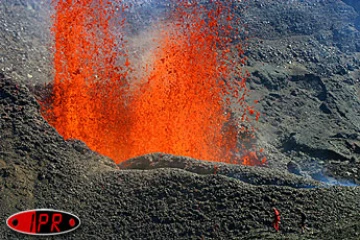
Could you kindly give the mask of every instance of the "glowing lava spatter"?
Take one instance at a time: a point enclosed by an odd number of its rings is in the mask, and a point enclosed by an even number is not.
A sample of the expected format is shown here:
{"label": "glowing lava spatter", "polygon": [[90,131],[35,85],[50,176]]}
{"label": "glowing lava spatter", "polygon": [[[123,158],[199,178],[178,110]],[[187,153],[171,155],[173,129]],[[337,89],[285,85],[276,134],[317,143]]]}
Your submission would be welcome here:
{"label": "glowing lava spatter", "polygon": [[[84,141],[92,149],[110,157],[117,162],[148,153],[160,152],[193,157],[198,159],[254,165],[263,163],[265,159],[260,160],[253,147],[245,142],[251,143],[253,138],[252,129],[241,126],[241,122],[250,121],[249,115],[259,115],[254,110],[246,105],[245,98],[247,91],[245,84],[246,78],[237,66],[244,61],[242,47],[233,43],[231,37],[238,32],[233,28],[235,16],[228,5],[216,1],[203,6],[198,3],[188,4],[178,0],[169,19],[163,26],[157,43],[160,47],[152,54],[150,71],[139,82],[126,73],[131,63],[124,52],[119,50],[125,47],[123,42],[116,42],[119,37],[111,30],[114,25],[116,9],[123,9],[121,2],[113,2],[97,0],[65,1],[54,1],[56,13],[54,18],[55,52],[54,59],[55,75],[52,105],[51,109],[43,109],[44,115],[65,139],[76,138]],[[233,104],[239,116],[235,117],[228,114],[234,110]],[[239,134],[248,135],[239,142]]]}
{"label": "glowing lava spatter", "polygon": [[52,108],[42,112],[47,119],[65,139],[75,138],[84,141],[90,148],[108,156],[115,156],[122,153],[118,145],[125,141],[128,128],[126,120],[125,98],[124,93],[127,86],[125,81],[127,70],[122,67],[121,60],[127,61],[126,55],[117,50],[123,46],[123,42],[119,41],[122,37],[114,34],[115,28],[121,28],[122,20],[117,21],[113,20],[118,12],[124,9],[109,1],[93,0],[66,1],[60,0],[53,2],[55,10],[53,30],[55,42],[54,65],[55,72]]}
{"label": "glowing lava spatter", "polygon": [[207,10],[203,7],[193,4],[179,4],[171,17],[172,22],[167,24],[161,33],[160,48],[154,55],[153,64],[153,69],[147,78],[143,80],[143,84],[139,89],[139,93],[132,104],[132,108],[135,120],[131,129],[130,138],[136,140],[131,148],[131,155],[141,155],[150,152],[162,152],[218,161],[235,162],[235,156],[232,151],[236,150],[237,135],[236,128],[229,126],[225,130],[225,123],[229,122],[229,116],[224,113],[224,97],[228,88],[225,84],[225,79],[231,78],[231,71],[225,63],[227,48],[217,51],[220,45],[227,47],[223,39],[219,34],[221,20],[220,16],[225,14],[218,3],[213,9]]}

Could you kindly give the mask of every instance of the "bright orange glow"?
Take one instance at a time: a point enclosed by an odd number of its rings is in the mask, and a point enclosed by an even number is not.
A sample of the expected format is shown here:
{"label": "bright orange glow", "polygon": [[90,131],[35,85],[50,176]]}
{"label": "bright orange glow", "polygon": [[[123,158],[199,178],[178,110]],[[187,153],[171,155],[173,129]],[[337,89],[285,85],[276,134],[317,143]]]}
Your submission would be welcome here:
{"label": "bright orange glow", "polygon": [[[135,79],[129,72],[132,63],[127,56],[125,43],[123,37],[115,34],[114,27],[121,29],[124,23],[117,14],[123,12],[116,10],[125,9],[121,1],[113,2],[97,0],[63,1],[54,1],[56,11],[53,29],[55,40],[54,66],[55,70],[54,91],[50,109],[43,108],[43,115],[58,131],[66,139],[75,138],[83,141],[92,149],[111,158],[118,163],[133,157],[154,152],[161,152],[192,157],[197,159],[251,165],[265,164],[266,159],[258,156],[254,147],[249,147],[254,140],[253,128],[244,127],[240,122],[251,122],[250,116],[255,114],[259,119],[259,113],[245,103],[245,98],[248,93],[245,83],[247,76],[243,76],[237,65],[244,62],[242,45],[232,43],[230,36],[238,31],[233,28],[236,17],[225,3],[213,2],[211,8],[193,4],[186,4],[179,1],[171,16],[171,21],[164,25],[156,43],[160,47],[150,56],[151,67],[142,79]],[[230,116],[234,103],[239,116]],[[239,139],[239,135],[248,137]]]}
{"label": "bright orange glow", "polygon": [[[125,78],[127,73],[118,62],[119,57],[128,61],[125,55],[115,51],[116,47],[122,47],[121,42],[116,44],[116,37],[111,31],[113,26],[110,25],[109,17],[114,16],[116,12],[112,3],[108,1],[95,0],[65,1],[59,0],[54,3],[56,12],[53,29],[55,41],[54,66],[55,71],[54,82],[54,92],[52,108],[43,111],[45,117],[65,139],[75,138],[84,141],[90,148],[110,157],[122,154],[122,150],[118,146],[126,141],[128,126],[126,115],[124,92],[126,88]],[[119,27],[124,22],[113,22]]]}

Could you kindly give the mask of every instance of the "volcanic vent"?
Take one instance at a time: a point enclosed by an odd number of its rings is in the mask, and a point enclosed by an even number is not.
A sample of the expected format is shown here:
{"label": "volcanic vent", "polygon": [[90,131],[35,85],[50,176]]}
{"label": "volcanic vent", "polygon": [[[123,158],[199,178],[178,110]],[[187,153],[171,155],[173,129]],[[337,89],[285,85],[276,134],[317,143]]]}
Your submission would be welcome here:
{"label": "volcanic vent", "polygon": [[136,57],[129,53],[127,45],[131,37],[130,28],[137,24],[127,24],[126,18],[132,11],[133,6],[127,5],[121,1],[105,2],[107,1],[84,0],[73,3],[66,1],[54,1],[55,12],[53,29],[55,44],[54,64],[55,74],[52,98],[47,102],[42,102],[42,114],[58,131],[66,139],[74,138],[82,140],[92,149],[111,158],[118,163],[134,157],[154,152],[161,152],[206,160],[251,165],[263,164],[267,160],[256,150],[254,131],[251,121],[261,115],[245,102],[248,91],[245,84],[247,76],[239,66],[245,62],[241,42],[235,37],[240,35],[240,20],[232,7],[231,2],[211,2],[203,5],[198,2],[186,3],[182,1],[173,1],[161,20],[149,25],[156,33],[153,44],[157,46],[148,56],[148,61],[140,68],[136,66]]}

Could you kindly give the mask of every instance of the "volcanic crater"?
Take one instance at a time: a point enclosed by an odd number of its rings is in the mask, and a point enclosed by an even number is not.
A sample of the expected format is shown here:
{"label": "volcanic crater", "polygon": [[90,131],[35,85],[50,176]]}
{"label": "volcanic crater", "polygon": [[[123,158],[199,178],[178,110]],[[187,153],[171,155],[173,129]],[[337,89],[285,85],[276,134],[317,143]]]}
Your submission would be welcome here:
{"label": "volcanic crater", "polygon": [[[240,58],[249,75],[241,75],[240,80],[246,78],[247,99],[238,110],[236,104],[229,107],[233,119],[240,120],[244,113],[256,119],[256,112],[262,113],[255,123],[256,130],[247,135],[253,137],[243,146],[233,140],[218,138],[181,139],[194,144],[204,140],[194,148],[200,152],[214,146],[213,155],[199,155],[198,160],[182,154],[169,154],[169,149],[182,151],[188,147],[185,143],[168,148],[168,143],[175,143],[188,132],[207,135],[200,128],[186,129],[169,140],[170,133],[146,128],[157,122],[139,121],[134,136],[153,136],[157,133],[161,136],[160,147],[140,156],[119,152],[127,156],[118,160],[109,158],[115,152],[101,152],[102,146],[112,145],[116,151],[115,139],[127,144],[128,130],[120,127],[115,135],[110,130],[120,124],[127,123],[124,119],[129,112],[101,112],[125,121],[96,124],[79,116],[76,127],[59,127],[45,111],[47,100],[53,98],[57,82],[50,81],[50,64],[39,64],[38,59],[48,54],[40,47],[42,38],[32,34],[40,19],[33,17],[46,9],[48,2],[41,4],[19,1],[5,1],[1,6],[1,32],[1,50],[7,53],[1,58],[0,89],[0,216],[4,220],[15,212],[38,208],[52,208],[71,212],[80,217],[82,224],[76,231],[48,239],[360,239],[359,195],[360,117],[359,31],[354,26],[358,18],[358,7],[350,1],[292,1],[269,0],[245,2],[247,8],[240,7],[238,12],[247,24],[248,44]],[[165,71],[160,50],[152,84],[146,85],[143,100],[161,99],[165,96],[178,104],[182,104],[177,95],[173,96],[162,87],[160,75]],[[145,111],[145,118],[174,120],[175,126],[189,120],[177,118],[176,110],[156,100],[154,109],[145,101],[139,101],[135,106]],[[12,231],[4,223],[0,225],[0,239],[35,239]],[[209,52],[203,65],[192,66],[200,75],[213,70],[209,65],[217,59]],[[219,124],[229,115],[222,115],[221,107],[199,103],[197,107],[210,108],[217,117],[214,121]],[[188,59],[186,53],[168,60],[175,65],[200,56],[194,51]],[[281,215],[280,232],[273,229],[273,206],[280,210]],[[192,82],[203,93],[210,104],[214,95],[208,96],[200,78]],[[205,53],[208,39],[191,32],[190,36],[202,44]],[[79,131],[81,124],[88,127],[106,126],[95,130],[96,135]],[[241,151],[234,155],[221,155],[230,145],[232,149],[236,145]],[[303,233],[300,227],[301,213],[307,216],[307,227]],[[122,91],[92,92],[120,97]],[[155,8],[146,0],[140,8],[146,11]],[[76,70],[71,72],[73,79],[80,79],[82,72]],[[110,134],[104,143],[93,136]],[[183,52],[182,45],[177,42],[171,48]],[[166,2],[159,1],[156,9],[160,12]],[[21,52],[34,52],[21,60]],[[190,116],[200,116],[209,112],[203,110]],[[93,107],[111,102],[99,102],[95,99]],[[235,137],[232,127],[225,136]],[[109,86],[115,89],[124,83],[118,82]],[[174,87],[190,89],[173,81]],[[250,151],[244,150],[255,143],[256,147]],[[246,158],[234,158],[240,154],[245,154]],[[117,105],[124,111],[123,101]],[[92,113],[91,109],[82,109],[86,113]],[[102,78],[110,77],[106,71]],[[167,72],[170,84],[172,75]],[[68,61],[76,68],[76,62]],[[215,103],[223,100],[215,97]],[[247,104],[258,102],[254,107]],[[159,112],[165,108],[165,115]],[[263,154],[267,159],[258,158]]]}

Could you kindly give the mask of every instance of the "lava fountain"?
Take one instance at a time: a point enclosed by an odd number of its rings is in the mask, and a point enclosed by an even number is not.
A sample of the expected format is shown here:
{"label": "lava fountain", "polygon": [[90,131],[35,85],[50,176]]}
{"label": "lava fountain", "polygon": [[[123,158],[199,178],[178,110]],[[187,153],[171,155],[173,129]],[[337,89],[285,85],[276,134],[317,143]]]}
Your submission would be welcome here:
{"label": "lava fountain", "polygon": [[[65,139],[75,138],[84,141],[91,149],[111,158],[118,163],[137,156],[154,152],[160,152],[206,160],[251,165],[263,164],[267,159],[259,157],[254,144],[254,128],[247,125],[253,119],[259,119],[259,113],[245,103],[248,92],[245,84],[246,76],[238,66],[245,63],[241,44],[235,42],[233,36],[239,36],[235,11],[231,3],[215,1],[204,4],[196,2],[173,1],[171,11],[163,22],[156,24],[160,27],[156,45],[158,46],[150,56],[150,61],[146,68],[132,69],[126,50],[126,46],[123,14],[128,7],[120,1],[103,1],[99,0],[63,1],[54,1],[55,10],[53,31],[55,42],[54,64],[55,72],[53,95],[50,105],[42,104],[43,115]],[[138,74],[129,74],[137,71],[143,71]]]}

